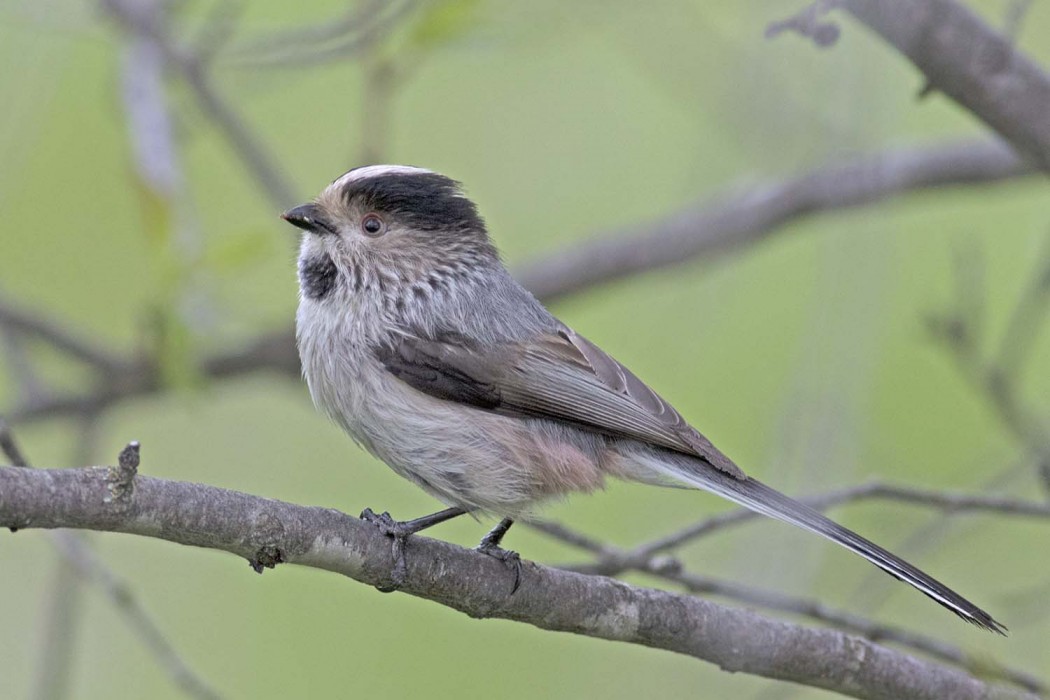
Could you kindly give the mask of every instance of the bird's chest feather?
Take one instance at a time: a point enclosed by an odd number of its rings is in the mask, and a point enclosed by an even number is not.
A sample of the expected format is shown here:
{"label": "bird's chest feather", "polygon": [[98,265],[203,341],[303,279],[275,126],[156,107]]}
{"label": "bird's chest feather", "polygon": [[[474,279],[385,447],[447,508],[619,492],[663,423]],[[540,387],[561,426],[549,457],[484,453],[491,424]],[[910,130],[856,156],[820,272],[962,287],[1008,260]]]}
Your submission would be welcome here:
{"label": "bird's chest feather", "polygon": [[[331,289],[321,297],[310,296],[306,280],[301,272],[302,291],[296,319],[296,332],[303,373],[315,404],[357,439],[363,441],[360,428],[361,415],[375,402],[381,400],[383,371],[371,351],[387,320],[381,306],[366,295],[348,293],[346,282],[337,275],[331,283]],[[319,282],[316,288],[329,284]]]}

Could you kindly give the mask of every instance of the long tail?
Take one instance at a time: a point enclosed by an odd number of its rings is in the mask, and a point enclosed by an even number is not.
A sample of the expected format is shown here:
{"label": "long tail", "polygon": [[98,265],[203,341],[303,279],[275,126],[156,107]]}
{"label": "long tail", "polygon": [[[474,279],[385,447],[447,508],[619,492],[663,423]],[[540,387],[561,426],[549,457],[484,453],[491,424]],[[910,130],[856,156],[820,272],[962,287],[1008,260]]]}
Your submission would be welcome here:
{"label": "long tail", "polygon": [[1005,635],[1007,629],[984,611],[932,577],[895,555],[835,522],[813,509],[779,492],[752,478],[738,479],[712,467],[697,459],[675,455],[672,459],[660,460],[660,471],[667,471],[674,477],[698,488],[712,492],[756,512],[794,525],[824,537],[858,554],[892,576],[909,584],[967,621],[981,628]]}

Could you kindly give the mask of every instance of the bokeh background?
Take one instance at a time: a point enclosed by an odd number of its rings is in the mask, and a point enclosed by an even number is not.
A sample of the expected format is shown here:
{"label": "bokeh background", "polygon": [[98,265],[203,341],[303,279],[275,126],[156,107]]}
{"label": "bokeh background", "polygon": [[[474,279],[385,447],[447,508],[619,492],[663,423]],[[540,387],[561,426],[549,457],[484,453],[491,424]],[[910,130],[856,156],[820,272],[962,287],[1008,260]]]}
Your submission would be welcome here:
{"label": "bokeh background", "polygon": [[[457,0],[385,7],[380,29],[342,28],[348,49],[299,30],[335,24],[369,7],[332,0],[299,3],[184,0],[164,4],[157,16],[181,49],[207,53],[206,79],[273,162],[290,198],[305,200],[346,169],[367,162],[410,162],[463,180],[512,268],[547,258],[575,242],[643,225],[706,197],[866,154],[986,135],[983,125],[941,95],[917,99],[923,79],[904,59],[846,17],[836,46],[823,50],[794,35],[764,41],[765,26],[798,8],[780,3]],[[303,383],[265,372],[212,382],[194,370],[197,359],[291,324],[296,303],[295,232],[276,217],[285,204],[259,183],[176,68],[162,66],[102,4],[70,0],[4,0],[0,13],[0,296],[117,353],[155,352],[163,358],[165,389],[103,410],[90,424],[70,417],[15,422],[16,436],[37,466],[109,464],[129,439],[142,441],[142,472],[356,513],[368,505],[408,518],[432,511],[438,504],[361,451],[313,410]],[[1050,203],[1044,178],[1031,176],[999,184],[902,195],[871,206],[806,218],[730,254],[624,279],[558,300],[552,310],[644,377],[751,474],[797,496],[877,480],[921,487],[1045,498],[1035,444],[1012,432],[951,347],[930,334],[930,315],[958,312],[981,321],[971,347],[993,358],[1015,311],[1049,257]],[[128,536],[95,534],[90,542],[133,589],[190,667],[226,697],[687,697],[818,698],[830,695],[736,674],[668,653],[538,630],[506,621],[478,621],[408,595],[386,595],[329,573],[283,566],[260,577],[233,556]],[[834,517],[921,565],[989,610],[1012,629],[1007,640],[979,632],[844,551],[781,524],[758,522],[684,548],[678,555],[694,571],[806,597],[945,639],[987,664],[1004,663],[1039,674],[1050,668],[1050,563],[1045,523],[977,514],[950,518],[900,503],[870,502],[836,509]],[[61,583],[68,573],[40,531],[0,537],[0,697],[31,697],[43,667],[46,623],[60,598],[71,602],[69,698],[180,697],[179,691],[96,587]],[[615,545],[635,545],[729,506],[704,494],[613,484],[605,493],[555,504],[543,514]],[[0,369],[0,408],[14,414],[31,393],[90,391],[91,374],[44,344],[6,337]],[[1011,387],[1031,417],[1047,426],[1050,338],[1033,314],[1031,352]],[[520,526],[507,541],[527,558],[549,563],[585,562],[587,556]],[[1050,5],[1035,2],[1023,19],[1017,42],[1043,65],[1050,64]],[[472,546],[489,525],[462,520],[436,528],[432,535]],[[171,138],[150,119],[148,95],[159,86]],[[1012,3],[984,0],[974,8],[999,26]]]}

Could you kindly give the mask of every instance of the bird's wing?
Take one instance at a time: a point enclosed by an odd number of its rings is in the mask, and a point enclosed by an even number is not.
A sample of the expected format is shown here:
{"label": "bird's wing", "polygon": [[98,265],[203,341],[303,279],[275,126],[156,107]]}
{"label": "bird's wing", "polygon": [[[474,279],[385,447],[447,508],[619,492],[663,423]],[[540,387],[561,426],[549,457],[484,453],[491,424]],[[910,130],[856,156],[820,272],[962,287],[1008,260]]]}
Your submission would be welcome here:
{"label": "bird's wing", "polygon": [[502,413],[571,423],[609,435],[629,437],[702,458],[713,466],[737,478],[745,478],[742,471],[692,426],[668,403],[621,364],[570,328],[561,325],[556,331],[524,341],[483,348],[456,334],[427,339],[416,334],[401,336],[392,343],[376,348],[376,356],[393,375],[420,391],[436,397]]}

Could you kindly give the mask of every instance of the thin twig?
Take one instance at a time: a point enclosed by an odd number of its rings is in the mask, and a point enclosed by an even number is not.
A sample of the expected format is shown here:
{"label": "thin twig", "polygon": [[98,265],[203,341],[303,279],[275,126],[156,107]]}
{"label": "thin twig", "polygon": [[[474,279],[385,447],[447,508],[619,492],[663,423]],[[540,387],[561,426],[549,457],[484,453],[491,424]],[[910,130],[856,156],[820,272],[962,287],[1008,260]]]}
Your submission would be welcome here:
{"label": "thin twig", "polygon": [[118,355],[103,349],[79,337],[68,329],[65,325],[48,319],[42,315],[20,307],[10,300],[0,299],[0,326],[27,336],[38,338],[57,350],[86,364],[105,374],[110,375],[123,371],[126,367],[126,361]]}
{"label": "thin twig", "polygon": [[78,625],[83,600],[82,579],[65,556],[59,555],[56,566],[44,591],[44,603],[41,617],[42,637],[39,654],[39,659],[30,698],[34,700],[58,700],[72,696],[70,692],[71,673],[75,655]]}
{"label": "thin twig", "polygon": [[49,392],[40,378],[37,369],[31,360],[26,345],[26,337],[0,323],[0,345],[3,349],[4,359],[7,366],[11,382],[16,388],[18,403],[23,404],[38,402],[43,400]]}
{"label": "thin twig", "polygon": [[1002,374],[1015,380],[1023,372],[1040,333],[1045,328],[1047,319],[1050,318],[1050,234],[1048,234],[1038,255],[1038,266],[1022,295],[1015,304],[1000,342],[997,358],[994,362]]}
{"label": "thin twig", "polygon": [[[953,520],[959,513],[949,508],[941,511],[929,522],[916,528],[894,547],[894,551],[902,555],[922,552],[937,551],[943,547],[943,540],[950,532],[951,527],[956,524]],[[856,587],[855,599],[862,597],[866,610],[870,613],[889,596],[890,586],[884,585],[889,582],[881,572],[869,572]],[[1030,471],[1030,466],[1027,459],[1019,461],[1000,470],[977,486],[977,491],[983,494],[992,495],[1005,490],[1010,482]],[[874,594],[880,586],[882,592],[879,596]]]}
{"label": "thin twig", "polygon": [[149,9],[125,0],[100,0],[103,9],[126,29],[155,43],[162,53],[167,64],[175,70],[189,88],[202,112],[213,122],[244,164],[247,171],[277,208],[285,208],[297,202],[294,189],[263,144],[252,134],[247,125],[212,84],[211,77],[198,57],[178,46]]}
{"label": "thin twig", "polygon": [[1022,300],[1015,309],[1015,316],[1008,326],[1004,343],[1017,343],[1021,348],[1015,351],[1005,351],[997,360],[983,361],[980,348],[981,339],[973,328],[973,322],[966,312],[932,315],[928,320],[928,330],[948,350],[959,372],[988,402],[1000,423],[1044,465],[1050,464],[1050,424],[1026,405],[1017,390],[1017,372],[1023,364],[1028,351],[1026,345],[1033,342],[1032,336],[1037,330],[1028,326],[1046,315],[1046,306],[1050,304],[1050,295],[1042,285],[1050,286],[1050,264],[1037,271],[1036,282],[1030,286]]}
{"label": "thin twig", "polygon": [[[1025,517],[1050,518],[1050,504],[995,497],[962,494],[891,485],[878,482],[871,482],[797,500],[815,509],[823,510],[836,506],[865,500],[880,499],[957,512],[980,512]],[[626,558],[617,560],[611,557],[595,566],[594,572],[606,575],[616,575],[627,569],[643,564],[659,553],[680,547],[686,543],[726,528],[764,517],[748,509],[734,509],[699,521],[687,527],[638,546],[628,552]]]}
{"label": "thin twig", "polygon": [[[32,695],[37,700],[57,700],[68,697],[73,665],[76,659],[75,643],[82,618],[84,580],[66,559],[59,555],[48,586],[45,591],[42,618],[42,638]],[[98,415],[86,415],[80,419],[79,437],[74,447],[71,463],[80,464],[93,464],[100,432],[101,422]]]}
{"label": "thin twig", "polygon": [[221,696],[196,674],[182,658],[154,620],[142,606],[129,583],[114,573],[81,538],[72,532],[58,531],[51,534],[56,546],[80,577],[95,584],[116,608],[173,683],[189,697],[201,700],[218,700]]}
{"label": "thin twig", "polygon": [[0,417],[0,450],[7,458],[11,466],[26,468],[29,465],[16,440],[8,422],[2,417]]}
{"label": "thin twig", "polygon": [[[690,592],[715,595],[771,610],[793,614],[827,623],[845,631],[876,641],[888,641],[919,651],[967,670],[974,667],[975,659],[958,647],[930,637],[901,628],[877,623],[860,615],[831,608],[818,601],[721,580],[686,571],[679,560],[669,556],[657,556],[641,561],[628,552],[596,541],[561,524],[542,521],[528,521],[528,525],[557,540],[592,553],[599,558],[598,565],[586,564],[560,567],[581,573],[605,574],[604,560],[612,563],[631,562],[630,568],[682,586]],[[1041,680],[1023,671],[992,663],[988,677],[1007,681],[1036,693],[1046,692],[1046,686]]]}
{"label": "thin twig", "polygon": [[376,45],[392,32],[418,5],[417,0],[403,0],[392,2],[388,0],[373,0],[360,9],[354,8],[341,17],[328,22],[279,33],[273,36],[253,41],[250,45],[234,52],[224,58],[224,64],[240,68],[289,68],[306,67],[357,56]]}
{"label": "thin twig", "polygon": [[[142,641],[175,685],[188,696],[200,700],[217,700],[220,696],[195,674],[177,652],[139,601],[131,586],[107,566],[77,533],[60,530],[48,533],[52,542],[63,556],[66,562],[83,578],[96,584]],[[0,449],[10,461],[13,467],[25,470],[31,467],[20,450],[7,422],[0,416]]]}

